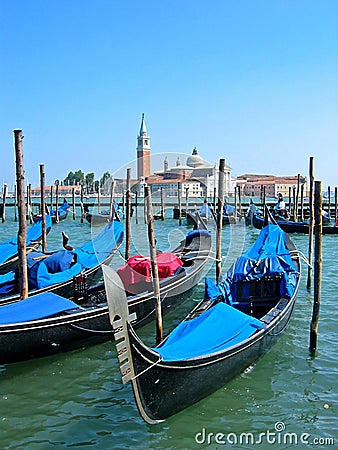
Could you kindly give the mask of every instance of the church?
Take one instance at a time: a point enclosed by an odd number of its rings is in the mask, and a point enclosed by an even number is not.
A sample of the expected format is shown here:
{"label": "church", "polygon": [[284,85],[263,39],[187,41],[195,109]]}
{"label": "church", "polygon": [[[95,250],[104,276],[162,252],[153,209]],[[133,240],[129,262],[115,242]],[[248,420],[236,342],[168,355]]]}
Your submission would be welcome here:
{"label": "church", "polygon": [[[205,162],[198,152],[197,147],[193,147],[192,154],[186,158],[185,164],[183,165],[179,154],[174,165],[170,167],[168,155],[164,155],[163,165],[162,169],[151,173],[151,154],[150,137],[148,134],[144,114],[142,114],[141,124],[139,133],[137,137],[137,177],[140,195],[143,196],[143,190],[146,185],[151,187],[152,196],[159,197],[162,189],[164,190],[166,197],[177,197],[179,185],[180,186],[182,195],[196,198],[207,197],[212,197],[218,189],[218,163],[212,164]],[[232,195],[234,191],[234,182],[231,175],[231,166],[225,163],[225,196]]]}

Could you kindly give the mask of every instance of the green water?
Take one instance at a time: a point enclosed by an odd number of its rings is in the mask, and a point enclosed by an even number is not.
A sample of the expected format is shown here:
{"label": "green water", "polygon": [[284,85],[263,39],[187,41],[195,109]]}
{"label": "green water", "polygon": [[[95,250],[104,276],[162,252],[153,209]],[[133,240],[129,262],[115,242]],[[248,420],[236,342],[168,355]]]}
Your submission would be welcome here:
{"label": "green water", "polygon": [[[158,425],[149,426],[140,419],[134,401],[131,385],[122,385],[113,342],[109,342],[59,355],[0,367],[0,449],[57,449],[70,448],[93,449],[196,449],[200,448],[267,449],[335,448],[331,439],[337,441],[337,323],[336,316],[338,297],[337,265],[338,255],[338,236],[323,236],[323,273],[318,348],[315,358],[310,356],[308,350],[313,293],[306,290],[307,267],[303,263],[303,276],[293,317],[286,332],[272,350],[244,373],[204,400]],[[233,258],[254,241],[259,231],[241,226],[226,227],[223,232],[224,266],[228,266]],[[53,250],[61,247],[61,231],[67,231],[72,245],[78,245],[90,238],[93,232],[88,223],[81,224],[78,216],[75,221],[69,216],[65,221],[54,226],[48,238],[48,249]],[[163,251],[173,248],[179,238],[184,236],[188,229],[184,226],[178,227],[176,221],[155,222],[158,245]],[[195,290],[192,297],[164,319],[165,330],[169,330],[177,321],[203,294],[204,287],[202,282]],[[132,251],[147,252],[146,231],[141,219],[137,227],[133,218]],[[6,222],[0,225],[0,240],[13,236],[18,226],[11,218],[9,209]],[[292,239],[300,250],[307,254],[308,237],[292,235]],[[154,324],[150,324],[138,333],[150,343],[154,338]],[[113,265],[122,265],[121,255],[116,255]],[[209,269],[209,275],[214,278],[214,264]]]}

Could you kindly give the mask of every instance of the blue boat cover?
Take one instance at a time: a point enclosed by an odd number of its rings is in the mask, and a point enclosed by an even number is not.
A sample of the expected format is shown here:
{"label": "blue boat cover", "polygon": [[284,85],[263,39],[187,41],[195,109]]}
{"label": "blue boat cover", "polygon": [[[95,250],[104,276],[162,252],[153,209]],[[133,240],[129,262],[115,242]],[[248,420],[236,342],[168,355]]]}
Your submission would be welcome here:
{"label": "blue boat cover", "polygon": [[212,213],[212,211],[207,202],[204,202],[200,209],[199,208],[199,213],[201,217],[211,217]]}
{"label": "blue boat cover", "polygon": [[[58,212],[61,216],[65,214],[68,210],[69,209],[69,205],[67,201],[65,200],[62,205],[61,204],[58,208]],[[50,209],[50,216],[56,216],[56,209],[52,209],[51,211]]]}
{"label": "blue boat cover", "polygon": [[235,207],[229,204],[225,204],[223,208],[223,213],[226,215],[234,215],[235,213]]}
{"label": "blue boat cover", "polygon": [[73,302],[67,299],[50,292],[45,292],[11,304],[0,306],[0,325],[7,325],[41,319],[70,310],[75,308],[81,310],[83,309]]}
{"label": "blue boat cover", "polygon": [[[264,323],[223,302],[216,302],[209,310],[194,319],[181,322],[172,332],[164,342],[154,349],[165,361],[178,361],[211,354],[224,350],[238,344],[251,336],[256,330],[264,327]],[[291,297],[296,287],[298,275],[287,246],[285,233],[276,225],[266,225],[261,231],[256,241],[250,249],[236,260],[217,287],[210,278],[206,278],[205,285],[205,300],[215,300],[221,296],[231,304],[236,299],[234,287],[237,281],[259,279],[260,277],[278,275],[282,277],[280,292],[282,296]]]}
{"label": "blue boat cover", "polygon": [[218,286],[224,296],[231,305],[236,299],[236,282],[243,280],[248,281],[258,279],[262,277],[279,275],[282,279],[280,289],[281,296],[291,298],[297,285],[298,273],[295,267],[286,243],[286,236],[283,230],[277,225],[270,224],[262,228],[262,229],[256,241],[249,250],[237,259],[231,267],[225,276],[223,276]]}
{"label": "blue boat cover", "polygon": [[258,329],[265,325],[261,321],[243,313],[221,301],[199,316],[191,320],[181,322],[172,332],[166,340],[157,347],[153,349],[161,356],[164,361],[178,361],[211,354],[224,350],[243,341],[251,336]]}
{"label": "blue boat cover", "polygon": [[56,252],[47,258],[38,260],[39,256],[43,257],[44,253],[33,252],[27,255],[29,289],[41,289],[59,283],[67,281],[85,270],[91,269],[100,264],[112,253],[123,234],[123,226],[121,222],[117,221],[113,221],[108,223],[101,233],[90,241],[73,251],[64,250]]}
{"label": "blue boat cover", "polygon": [[0,276],[0,296],[3,296],[13,292],[15,292],[16,284],[15,271],[13,270],[1,275]]}
{"label": "blue boat cover", "polygon": [[193,239],[203,236],[209,237],[211,236],[211,232],[207,230],[201,229],[202,230],[196,229],[198,230],[192,230],[186,234],[186,246],[190,245]]}
{"label": "blue boat cover", "polygon": [[222,296],[222,293],[219,288],[209,277],[205,277],[205,287],[204,300],[215,300],[217,297]]}
{"label": "blue boat cover", "polygon": [[[1,243],[0,244],[0,264],[5,262],[17,254],[18,250],[17,245],[17,236],[16,236],[6,241]],[[40,240],[42,236],[42,221],[41,219],[33,225],[27,230],[26,237],[26,246],[28,246],[35,242]],[[50,229],[52,225],[52,221],[50,217],[46,215],[46,231]]]}

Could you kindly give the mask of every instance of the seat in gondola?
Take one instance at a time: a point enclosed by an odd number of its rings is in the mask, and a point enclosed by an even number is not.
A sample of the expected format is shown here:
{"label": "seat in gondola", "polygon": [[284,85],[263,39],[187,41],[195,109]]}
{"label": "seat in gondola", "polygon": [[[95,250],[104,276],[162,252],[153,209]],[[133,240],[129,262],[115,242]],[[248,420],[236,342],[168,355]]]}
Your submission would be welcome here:
{"label": "seat in gondola", "polygon": [[[145,289],[152,289],[151,264],[150,258],[142,255],[135,255],[128,259],[127,263],[123,267],[119,268],[117,272],[121,279],[127,292],[136,293],[141,292]],[[167,278],[175,274],[177,270],[183,266],[183,262],[174,253],[168,252],[161,252],[156,257],[159,279],[162,280]]]}

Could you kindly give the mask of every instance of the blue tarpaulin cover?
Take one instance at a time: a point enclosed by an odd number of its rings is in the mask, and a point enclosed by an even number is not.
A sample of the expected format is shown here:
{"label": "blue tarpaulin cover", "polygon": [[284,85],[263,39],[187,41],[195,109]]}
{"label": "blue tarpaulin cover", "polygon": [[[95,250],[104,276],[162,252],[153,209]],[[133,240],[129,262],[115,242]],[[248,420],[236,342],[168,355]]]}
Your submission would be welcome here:
{"label": "blue tarpaulin cover", "polygon": [[[123,225],[118,221],[114,221],[107,224],[103,231],[97,236],[74,251],[62,250],[51,254],[48,258],[44,258],[45,254],[41,252],[33,251],[27,255],[27,263],[29,290],[40,289],[69,280],[83,271],[94,267],[105,260],[109,256],[116,246],[123,234]],[[17,285],[17,279],[18,275],[14,270],[4,275],[0,275],[0,295],[4,295],[15,292]]]}
{"label": "blue tarpaulin cover", "polygon": [[[161,345],[153,349],[160,354],[164,361],[177,361],[210,354],[226,349],[241,342],[249,337],[259,328],[264,327],[264,323],[223,302],[217,303],[196,318],[181,322]],[[256,241],[250,249],[235,261],[225,277],[221,281],[217,287],[210,278],[206,278],[205,287],[205,300],[216,300],[221,294],[230,303],[229,298],[234,293],[233,288],[237,281],[259,279],[260,277],[277,275],[282,277],[281,290],[281,295],[287,297],[292,295],[296,286],[298,274],[292,260],[287,246],[285,233],[276,225],[271,224],[262,229]]]}
{"label": "blue tarpaulin cover", "polygon": [[249,250],[237,259],[226,274],[221,280],[218,286],[230,303],[236,300],[236,282],[244,280],[248,281],[258,279],[262,277],[279,275],[282,279],[280,289],[280,294],[287,298],[291,298],[296,287],[298,275],[286,243],[286,236],[283,230],[277,225],[269,224],[262,229],[256,241]]}
{"label": "blue tarpaulin cover", "polygon": [[[62,216],[63,215],[68,211],[69,207],[69,205],[67,201],[65,200],[62,205],[61,204],[58,208],[58,214]],[[50,209],[50,216],[56,217],[56,209],[52,209],[51,211]]]}
{"label": "blue tarpaulin cover", "polygon": [[211,232],[207,230],[202,229],[198,229],[196,230],[192,230],[186,234],[186,246],[190,245],[193,239],[203,236],[209,237],[211,236]]}
{"label": "blue tarpaulin cover", "polygon": [[224,303],[220,302],[199,316],[191,320],[181,322],[172,332],[164,342],[153,350],[160,354],[164,361],[178,361],[214,353],[228,348],[248,338],[259,328],[264,324],[261,321],[243,313]]}
{"label": "blue tarpaulin cover", "polygon": [[[64,250],[60,251],[45,259],[32,261],[37,255],[37,253],[28,255],[27,260],[28,268],[29,289],[41,289],[70,279],[85,270],[91,269],[101,263],[112,253],[123,233],[123,226],[121,222],[117,221],[113,221],[108,223],[101,233],[90,241],[73,251]],[[48,263],[49,258],[53,259],[52,264]],[[57,266],[61,271],[54,270]]]}
{"label": "blue tarpaulin cover", "polygon": [[203,217],[211,217],[212,214],[211,209],[208,205],[208,203],[206,202],[204,202],[199,211],[200,216]]}
{"label": "blue tarpaulin cover", "polygon": [[53,293],[48,292],[42,293],[11,304],[0,306],[0,325],[6,325],[40,319],[47,317],[76,308],[80,310],[83,309],[70,300],[64,298]]}
{"label": "blue tarpaulin cover", "polygon": [[14,270],[0,275],[0,296],[3,296],[10,293],[14,291],[16,286],[15,276],[15,272]]}
{"label": "blue tarpaulin cover", "polygon": [[[6,241],[1,243],[0,244],[0,264],[4,263],[9,259],[16,255],[18,251],[17,242],[17,236],[16,236]],[[42,233],[42,221],[40,220],[27,230],[26,239],[26,245],[28,246],[37,241],[41,239]],[[50,216],[46,216],[46,230],[50,229],[52,225],[52,221]]]}

